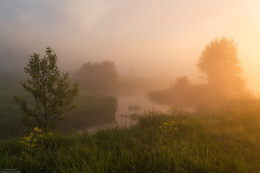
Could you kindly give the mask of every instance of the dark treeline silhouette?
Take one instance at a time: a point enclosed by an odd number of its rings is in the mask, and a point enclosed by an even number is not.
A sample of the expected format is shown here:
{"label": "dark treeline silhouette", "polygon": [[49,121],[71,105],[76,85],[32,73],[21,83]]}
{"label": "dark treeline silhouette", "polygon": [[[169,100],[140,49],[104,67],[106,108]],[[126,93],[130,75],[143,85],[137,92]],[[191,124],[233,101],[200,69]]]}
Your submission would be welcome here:
{"label": "dark treeline silhouette", "polygon": [[78,82],[81,90],[84,91],[101,95],[107,96],[107,95],[111,96],[126,95],[144,95],[148,90],[160,88],[165,85],[167,79],[161,76],[155,77],[143,77],[136,75],[133,73],[125,75],[120,75],[117,70],[114,62],[110,61],[103,61],[101,62],[90,62],[83,64],[81,68],[73,75],[73,80]]}
{"label": "dark treeline silhouette", "polygon": [[101,62],[90,62],[83,64],[83,65],[74,75],[74,80],[80,83],[80,89],[87,91],[96,93],[104,95],[113,95],[117,86],[118,74],[118,73],[114,64],[114,62],[110,61],[105,61]]}
{"label": "dark treeline silhouette", "polygon": [[246,87],[246,81],[242,77],[242,68],[239,63],[240,63],[237,53],[237,49],[234,41],[226,38],[216,39],[211,41],[202,52],[199,60],[197,66],[204,79],[206,79],[206,84],[191,84],[186,76],[178,78],[174,84],[168,88],[160,91],[153,91],[148,93],[148,96],[154,103],[170,105],[177,105],[186,108],[190,108],[194,110],[223,109],[230,108],[230,106],[242,107],[248,105],[244,103],[251,103],[253,96]]}

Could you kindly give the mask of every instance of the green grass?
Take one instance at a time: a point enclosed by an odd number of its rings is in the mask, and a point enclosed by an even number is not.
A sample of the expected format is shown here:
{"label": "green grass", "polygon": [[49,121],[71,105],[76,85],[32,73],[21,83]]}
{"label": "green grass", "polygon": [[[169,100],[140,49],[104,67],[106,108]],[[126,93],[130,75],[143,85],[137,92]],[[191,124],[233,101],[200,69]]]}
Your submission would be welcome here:
{"label": "green grass", "polygon": [[[86,132],[81,135],[77,134],[66,135],[56,134],[49,136],[42,137],[37,143],[35,148],[25,147],[23,144],[19,143],[19,139],[5,140],[0,142],[0,169],[13,168],[26,172],[134,172],[175,172],[179,173],[190,172],[198,173],[209,172],[250,172],[254,173],[260,171],[260,116],[259,112],[208,113],[187,115],[183,114],[168,113],[166,114],[155,111],[151,111],[140,117],[140,121],[137,125],[127,129],[116,128],[101,130],[94,134],[90,134]],[[170,127],[174,125],[175,131]]]}

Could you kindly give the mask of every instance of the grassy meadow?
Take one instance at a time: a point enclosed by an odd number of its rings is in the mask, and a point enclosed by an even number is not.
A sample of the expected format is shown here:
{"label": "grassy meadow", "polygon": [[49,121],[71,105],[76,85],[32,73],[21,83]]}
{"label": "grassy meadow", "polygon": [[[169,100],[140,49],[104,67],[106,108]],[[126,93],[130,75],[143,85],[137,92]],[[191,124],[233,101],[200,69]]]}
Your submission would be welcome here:
{"label": "grassy meadow", "polygon": [[175,111],[171,111],[164,113],[157,111],[149,111],[140,115],[138,124],[127,129],[121,128],[113,128],[100,130],[93,134],[88,133],[64,135],[56,133],[52,134],[42,134],[39,128],[26,137],[0,141],[0,170],[10,168],[19,170],[23,172],[96,172],[163,172],[192,173],[224,172],[228,173],[241,172],[250,172],[255,173],[260,170],[260,116],[259,112],[214,112],[187,114]]}

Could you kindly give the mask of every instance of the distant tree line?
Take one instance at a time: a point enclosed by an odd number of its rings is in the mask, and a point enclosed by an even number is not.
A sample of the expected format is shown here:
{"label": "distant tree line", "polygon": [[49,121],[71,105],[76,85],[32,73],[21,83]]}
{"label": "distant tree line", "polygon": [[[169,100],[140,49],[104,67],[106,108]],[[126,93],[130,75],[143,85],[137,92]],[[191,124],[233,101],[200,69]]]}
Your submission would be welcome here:
{"label": "distant tree line", "polygon": [[214,109],[220,109],[226,107],[231,104],[235,102],[240,104],[240,106],[252,98],[252,96],[246,86],[246,81],[242,77],[242,68],[240,65],[240,61],[237,54],[237,50],[236,45],[232,39],[223,38],[217,39],[211,41],[202,52],[197,65],[199,71],[202,75],[206,81],[206,84],[191,84],[186,76],[178,78],[174,84],[168,88],[163,90],[157,91],[153,91],[148,93],[148,97],[155,103],[170,105],[177,105],[197,110]]}
{"label": "distant tree line", "polygon": [[[155,103],[169,105],[177,105],[197,110],[217,109],[228,107],[232,105],[237,107],[246,105],[253,97],[246,87],[246,82],[242,77],[242,68],[237,53],[236,45],[233,40],[225,38],[212,40],[202,52],[197,65],[199,71],[206,80],[206,84],[191,84],[187,76],[179,77],[173,85],[163,90],[149,92],[148,97]],[[78,93],[78,87],[77,83],[71,84],[68,73],[61,73],[57,66],[57,57],[51,48],[46,48],[46,56],[40,58],[39,54],[33,54],[29,60],[28,64],[24,69],[29,78],[21,84],[24,89],[30,93],[33,99],[27,100],[22,97],[15,97],[16,102],[20,108],[24,125],[31,129],[36,126],[40,127],[46,132],[55,129],[59,121],[63,119],[66,112],[70,111],[74,108],[73,99]],[[102,62],[90,62],[86,63],[73,75],[72,80],[78,82],[81,91],[102,95],[110,95],[115,96],[117,92],[129,90],[146,90],[154,84],[154,80],[143,79],[131,76],[123,78],[119,76],[114,63],[111,61],[104,61]],[[113,103],[107,106],[106,110],[108,110],[114,114],[116,107],[116,99],[110,98],[102,100]],[[81,108],[85,107],[85,101],[92,97],[92,100],[98,101],[103,99],[91,95],[80,101],[82,104]],[[89,107],[90,112],[96,112],[96,110]],[[80,119],[86,119],[83,112]],[[92,105],[108,105],[101,103]],[[73,124],[81,123],[79,120]],[[111,121],[111,115],[107,118]],[[96,117],[92,117],[94,123]],[[86,125],[83,122],[82,126]],[[97,112],[99,114],[104,112]]]}
{"label": "distant tree line", "polygon": [[80,88],[83,90],[100,94],[106,95],[110,95],[114,92],[117,85],[118,75],[115,65],[112,61],[104,61],[102,62],[93,62],[95,63],[90,62],[86,63],[74,74],[73,79],[74,80],[80,83]]}

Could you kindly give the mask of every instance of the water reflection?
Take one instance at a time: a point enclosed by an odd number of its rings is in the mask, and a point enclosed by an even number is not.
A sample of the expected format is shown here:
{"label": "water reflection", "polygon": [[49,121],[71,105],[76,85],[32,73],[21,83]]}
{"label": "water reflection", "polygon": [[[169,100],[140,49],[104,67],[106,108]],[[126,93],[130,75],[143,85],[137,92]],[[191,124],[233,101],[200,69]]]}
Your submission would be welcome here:
{"label": "water reflection", "polygon": [[138,121],[138,114],[139,114],[145,111],[153,109],[157,110],[166,111],[168,107],[166,106],[157,105],[153,103],[145,96],[119,96],[121,97],[117,97],[117,109],[115,117],[117,124],[120,127],[128,127],[132,125],[135,125]]}

